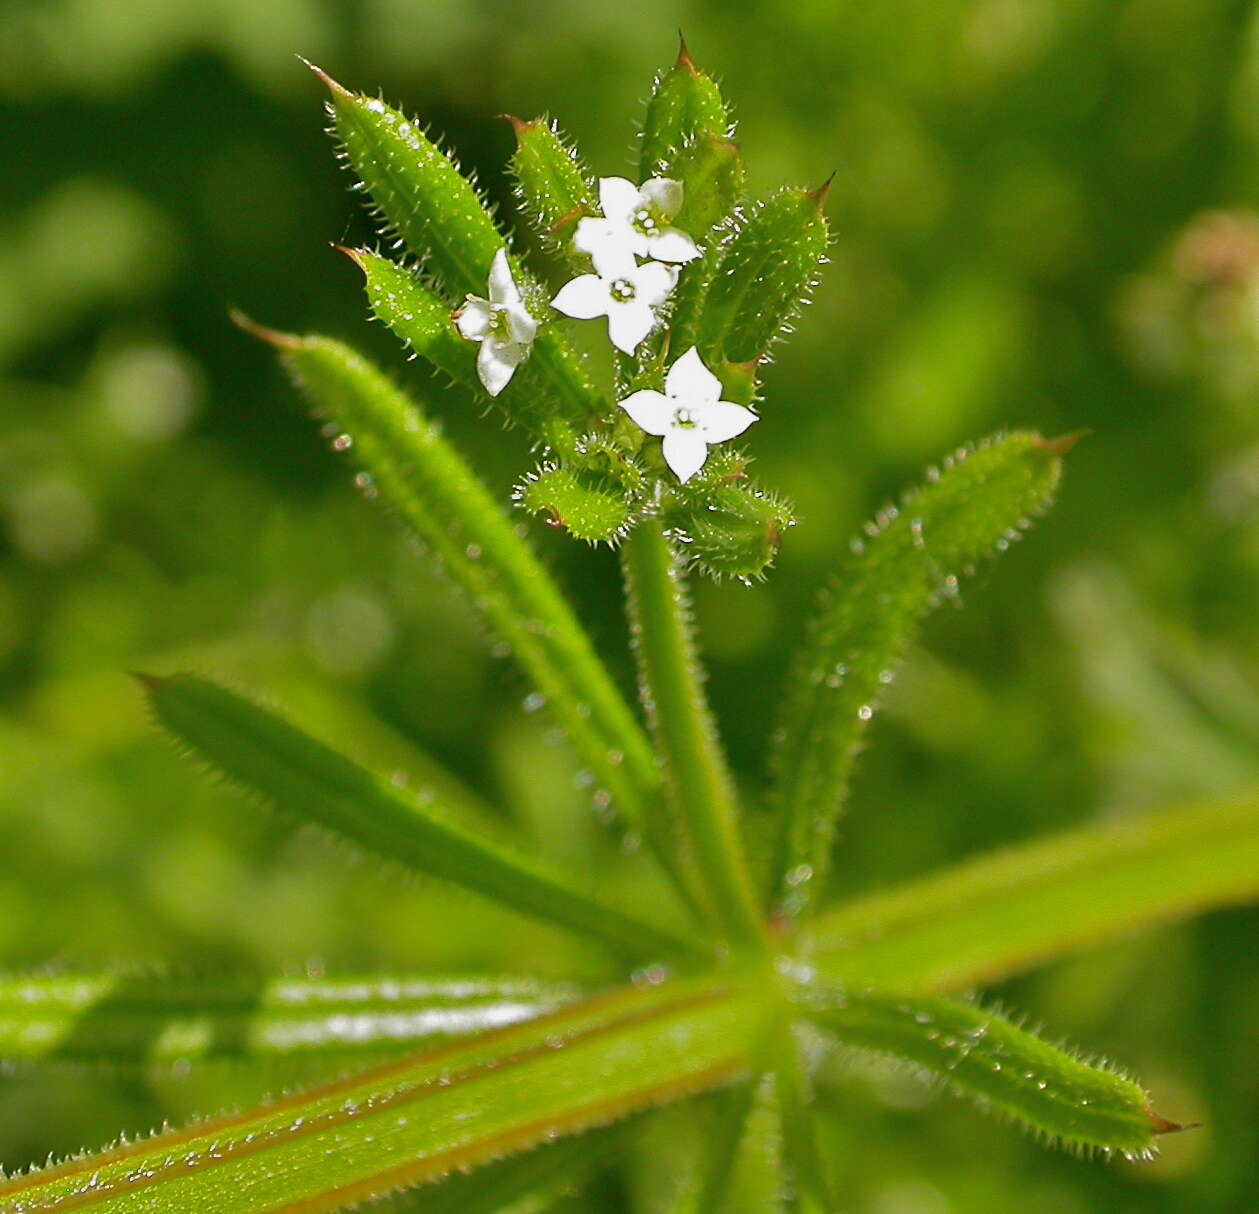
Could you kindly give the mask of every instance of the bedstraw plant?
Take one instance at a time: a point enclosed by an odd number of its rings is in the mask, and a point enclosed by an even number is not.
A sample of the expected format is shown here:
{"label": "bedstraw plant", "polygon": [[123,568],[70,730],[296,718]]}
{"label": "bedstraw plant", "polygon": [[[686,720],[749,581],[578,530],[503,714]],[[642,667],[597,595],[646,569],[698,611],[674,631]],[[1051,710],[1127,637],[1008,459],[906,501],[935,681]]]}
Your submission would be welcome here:
{"label": "bedstraw plant", "polygon": [[[657,78],[645,115],[636,177],[597,177],[551,121],[510,119],[517,145],[510,166],[521,208],[563,281],[550,282],[511,247],[474,186],[416,121],[325,76],[333,132],[397,259],[369,249],[343,249],[362,271],[371,311],[418,357],[454,383],[472,410],[493,410],[532,438],[537,465],[520,476],[513,507],[493,497],[422,404],[356,351],[326,336],[277,333],[238,316],[240,326],[272,345],[361,487],[425,543],[524,674],[589,774],[600,817],[643,841],[677,897],[619,900],[495,833],[459,804],[366,769],[280,715],[195,674],[140,675],[155,718],[191,754],[265,801],[368,851],[593,940],[626,977],[614,990],[514,977],[327,977],[237,983],[56,973],[0,982],[0,1051],[10,1062],[322,1058],[343,1077],[246,1109],[84,1154],[0,1182],[0,1211],[240,1214],[333,1211],[405,1189],[419,1211],[541,1211],[577,1191],[668,1103],[685,1101],[704,1126],[702,1149],[672,1184],[672,1211],[831,1210],[829,1166],[815,1133],[813,1071],[833,1045],[899,1060],[1050,1142],[1081,1151],[1145,1158],[1171,1129],[1134,1078],[1035,1035],[972,993],[985,983],[1138,927],[1253,896],[1259,889],[1259,801],[1243,798],[1026,844],[881,893],[835,902],[828,873],[844,791],[880,694],[922,617],[984,559],[1007,548],[1051,502],[1071,440],[1012,430],[951,453],[847,547],[791,671],[771,728],[764,785],[743,788],[731,777],[707,702],[686,585],[693,578],[762,579],[794,522],[790,505],[752,478],[750,460],[761,401],[760,369],[809,296],[829,245],[825,186],[750,197],[726,100],[684,49]],[[529,540],[529,518],[619,553],[639,692],[637,710],[613,680]],[[581,343],[608,346],[602,362],[580,354]]]}

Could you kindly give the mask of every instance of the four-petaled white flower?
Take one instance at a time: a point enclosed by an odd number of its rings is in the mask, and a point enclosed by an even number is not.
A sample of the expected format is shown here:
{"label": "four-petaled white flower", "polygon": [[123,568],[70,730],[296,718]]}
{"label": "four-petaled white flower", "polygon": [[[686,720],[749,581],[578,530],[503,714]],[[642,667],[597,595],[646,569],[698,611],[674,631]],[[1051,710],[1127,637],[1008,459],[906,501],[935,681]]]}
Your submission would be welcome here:
{"label": "four-petaled white flower", "polygon": [[488,300],[469,294],[465,303],[454,315],[456,327],[464,338],[481,343],[477,363],[478,377],[488,393],[496,397],[506,386],[517,367],[528,358],[538,325],[525,307],[519,290],[513,279],[505,249],[500,248],[493,259],[488,278]]}
{"label": "four-petaled white flower", "polygon": [[567,283],[551,302],[553,308],[575,319],[591,319],[606,314],[610,340],[619,350],[631,355],[655,324],[655,311],[668,297],[676,283],[678,270],[654,260],[639,266],[631,254],[602,258],[596,265],[597,273],[578,276]]}
{"label": "four-petaled white flower", "polygon": [[721,383],[704,364],[696,348],[691,346],[670,368],[665,379],[665,391],[641,390],[618,402],[640,428],[649,434],[663,437],[662,452],[666,462],[682,484],[701,469],[706,460],[708,445],[726,441],[742,433],[758,418],[752,411],[740,405],[720,400]]}
{"label": "four-petaled white flower", "polygon": [[573,242],[575,248],[590,255],[598,268],[607,261],[618,262],[631,255],[665,263],[686,263],[699,256],[699,250],[690,235],[670,224],[683,202],[682,182],[665,178],[651,178],[640,187],[621,177],[600,178],[599,193],[603,218],[585,218],[578,223]]}

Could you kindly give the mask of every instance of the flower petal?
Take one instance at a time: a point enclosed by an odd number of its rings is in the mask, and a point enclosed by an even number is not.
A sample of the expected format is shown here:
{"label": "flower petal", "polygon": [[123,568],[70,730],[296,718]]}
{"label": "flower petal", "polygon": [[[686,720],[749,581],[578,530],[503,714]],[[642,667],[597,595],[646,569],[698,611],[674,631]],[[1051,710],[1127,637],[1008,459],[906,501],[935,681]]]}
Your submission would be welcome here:
{"label": "flower petal", "polygon": [[495,255],[490,268],[488,282],[489,298],[492,302],[504,305],[519,305],[521,301],[520,293],[514,281],[505,248],[500,248]]}
{"label": "flower petal", "polygon": [[718,401],[705,406],[699,416],[698,423],[706,442],[710,444],[724,442],[742,433],[753,423],[758,420],[757,415],[747,408],[730,402]]}
{"label": "flower petal", "polygon": [[636,268],[632,274],[625,275],[634,285],[636,292],[635,302],[640,302],[651,308],[657,307],[667,299],[677,282],[678,270],[659,262],[652,261]]}
{"label": "flower petal", "polygon": [[468,296],[466,303],[456,312],[454,318],[457,329],[465,339],[477,341],[482,340],[489,331],[493,321],[495,309],[488,301],[472,296]]}
{"label": "flower petal", "polygon": [[492,396],[496,396],[506,387],[516,368],[525,358],[527,348],[515,342],[502,342],[491,339],[482,342],[478,355],[478,375],[487,392]]}
{"label": "flower petal", "polygon": [[638,346],[651,330],[655,322],[655,316],[650,306],[640,298],[626,303],[614,303],[608,310],[608,328],[610,340],[619,349],[628,354],[633,354]]}
{"label": "flower petal", "polygon": [[612,222],[602,218],[582,218],[577,224],[572,243],[575,249],[581,252],[592,255],[610,244],[616,246],[623,238],[623,233],[628,225]]}
{"label": "flower petal", "polygon": [[698,431],[693,429],[673,429],[663,437],[662,450],[665,461],[681,482],[685,483],[693,475],[701,469],[707,458],[707,445]]}
{"label": "flower petal", "polygon": [[620,177],[606,177],[599,180],[600,205],[604,215],[609,220],[627,223],[641,202],[639,190],[632,182]]}
{"label": "flower petal", "polygon": [[684,187],[680,181],[660,177],[650,179],[642,185],[640,193],[643,200],[660,215],[666,218],[671,218],[678,213],[682,205],[684,193]]}
{"label": "flower petal", "polygon": [[528,346],[534,339],[538,326],[538,321],[524,308],[523,304],[505,306],[508,325],[508,331],[513,341]]}
{"label": "flower petal", "polygon": [[667,434],[671,429],[676,406],[660,392],[645,389],[633,393],[617,403],[643,431],[652,435],[659,436]]}
{"label": "flower petal", "polygon": [[587,274],[570,280],[559,292],[551,302],[552,307],[564,314],[577,319],[589,319],[608,313],[611,302],[607,283],[597,275]]}
{"label": "flower petal", "polygon": [[672,263],[684,263],[695,259],[701,254],[694,240],[680,228],[668,227],[660,230],[655,236],[648,238],[649,255],[658,261]]}
{"label": "flower petal", "polygon": [[704,364],[696,347],[692,346],[673,363],[665,377],[665,391],[669,396],[694,408],[702,409],[720,399],[721,383]]}

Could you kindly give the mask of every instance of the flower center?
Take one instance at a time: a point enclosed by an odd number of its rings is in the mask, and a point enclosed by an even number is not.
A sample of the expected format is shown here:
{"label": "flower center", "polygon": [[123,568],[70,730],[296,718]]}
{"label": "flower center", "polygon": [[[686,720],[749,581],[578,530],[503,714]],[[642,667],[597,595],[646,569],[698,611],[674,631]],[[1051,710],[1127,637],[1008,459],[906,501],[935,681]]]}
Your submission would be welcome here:
{"label": "flower center", "polygon": [[632,217],[632,223],[635,229],[640,233],[647,236],[653,236],[657,234],[659,227],[658,217],[650,210],[644,207],[636,211]]}
{"label": "flower center", "polygon": [[687,429],[695,428],[698,424],[691,409],[684,407],[680,407],[675,410],[673,421],[674,426],[678,428]]}
{"label": "flower center", "polygon": [[491,315],[488,327],[489,335],[498,342],[505,342],[511,340],[510,324],[506,307],[499,305],[491,305]]}
{"label": "flower center", "polygon": [[636,295],[636,287],[630,280],[623,278],[613,281],[610,287],[610,293],[613,300],[622,303],[628,302],[634,299]]}

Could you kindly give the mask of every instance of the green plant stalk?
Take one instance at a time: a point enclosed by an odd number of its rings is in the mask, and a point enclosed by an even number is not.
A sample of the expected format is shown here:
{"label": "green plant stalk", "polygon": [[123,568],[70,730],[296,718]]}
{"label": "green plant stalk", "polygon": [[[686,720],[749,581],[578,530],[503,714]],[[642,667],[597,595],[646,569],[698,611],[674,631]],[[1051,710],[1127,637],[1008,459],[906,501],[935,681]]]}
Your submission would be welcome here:
{"label": "green plant stalk", "polygon": [[784,1195],[788,1208],[798,1214],[828,1214],[834,1207],[827,1190],[817,1138],[811,1079],[807,1074],[793,1025],[786,1020],[775,1037],[776,1059],[773,1073],[777,1092],[777,1109],[781,1128]]}
{"label": "green plant stalk", "polygon": [[56,1061],[137,1066],[197,1060],[253,1060],[286,1057],[340,1057],[416,1048],[538,1017],[578,998],[577,987],[531,980],[477,977],[432,979],[384,975],[307,979],[290,978],[211,980],[150,974],[33,974],[0,977],[0,1062]]}
{"label": "green plant stalk", "polygon": [[236,782],[284,811],[299,815],[381,857],[459,884],[526,914],[598,938],[628,957],[667,955],[689,947],[683,938],[604,904],[574,883],[567,874],[472,830],[453,817],[347,759],[278,716],[221,687],[187,674],[166,678],[142,677],[155,717],[167,731]]}
{"label": "green plant stalk", "polygon": [[262,331],[260,335],[280,349],[284,363],[323,413],[348,432],[354,457],[368,470],[373,488],[433,550],[538,688],[579,755],[629,825],[652,836],[650,817],[659,801],[659,776],[648,740],[558,588],[479,479],[424,414],[377,368],[345,345],[318,336],[296,337]]}
{"label": "green plant stalk", "polygon": [[675,551],[656,520],[646,520],[636,528],[621,549],[634,650],[638,666],[642,701],[650,720],[689,865],[699,882],[699,895],[718,929],[736,944],[762,946],[766,943],[766,928],[757,907],[739,833],[734,789],[701,686],[701,671],[692,632],[686,586]]}
{"label": "green plant stalk", "polygon": [[801,948],[824,981],[926,992],[964,991],[1137,930],[1259,896],[1259,791],[1230,800],[1093,827],[989,854],[945,872],[832,908],[801,930]]}
{"label": "green plant stalk", "polygon": [[227,1116],[74,1160],[0,1184],[0,1209],[6,1214],[50,1214],[85,1209],[97,1214],[150,1214],[195,1209],[201,1214],[322,1214],[416,1185],[726,1083],[744,1072],[764,1031],[766,984],[722,978],[630,989],[302,1093],[244,1114]]}

